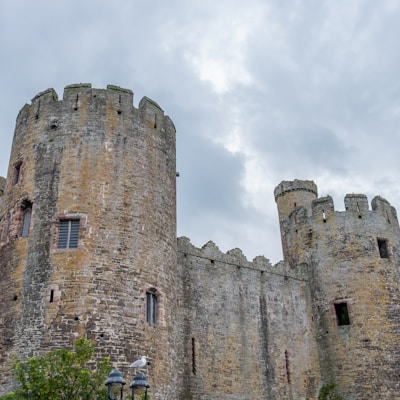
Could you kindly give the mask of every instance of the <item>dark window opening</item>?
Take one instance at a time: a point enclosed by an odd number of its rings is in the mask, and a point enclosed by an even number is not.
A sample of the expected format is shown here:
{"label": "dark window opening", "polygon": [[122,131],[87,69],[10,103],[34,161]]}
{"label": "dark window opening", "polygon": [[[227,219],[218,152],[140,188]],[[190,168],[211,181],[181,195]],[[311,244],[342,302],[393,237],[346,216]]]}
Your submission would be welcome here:
{"label": "dark window opening", "polygon": [[50,297],[49,301],[50,303],[54,302],[54,290],[53,288],[50,292]]}
{"label": "dark window opening", "polygon": [[192,338],[192,372],[195,376],[196,372],[196,359],[195,338]]}
{"label": "dark window opening", "polygon": [[388,258],[388,250],[387,241],[386,239],[382,239],[378,238],[377,240],[379,251],[380,257],[383,258]]}
{"label": "dark window opening", "polygon": [[348,311],[348,307],[346,302],[343,302],[339,303],[334,303],[337,321],[338,326],[341,326],[350,325],[350,320]]}
{"label": "dark window opening", "polygon": [[59,230],[58,243],[58,248],[77,248],[78,246],[80,219],[69,219],[71,220],[64,219],[66,220],[60,220]]}
{"label": "dark window opening", "polygon": [[156,324],[157,322],[157,297],[155,293],[151,292],[146,292],[146,322]]}
{"label": "dark window opening", "polygon": [[15,165],[14,178],[14,184],[17,184],[21,179],[21,170],[22,164],[20,161],[19,163]]}
{"label": "dark window opening", "polygon": [[39,115],[40,111],[41,102],[39,99],[38,104],[37,110],[36,112],[35,119],[37,120],[39,119]]}
{"label": "dark window opening", "polygon": [[291,384],[290,365],[289,360],[289,354],[287,350],[285,350],[285,363],[286,375],[288,384]]}

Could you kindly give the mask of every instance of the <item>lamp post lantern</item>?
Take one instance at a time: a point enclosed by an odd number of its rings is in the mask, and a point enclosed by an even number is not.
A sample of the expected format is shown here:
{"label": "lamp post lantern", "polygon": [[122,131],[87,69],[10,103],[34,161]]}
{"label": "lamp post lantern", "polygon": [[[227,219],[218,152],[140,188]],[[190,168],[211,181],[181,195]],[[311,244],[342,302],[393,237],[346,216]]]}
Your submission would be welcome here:
{"label": "lamp post lantern", "polygon": [[[107,394],[109,400],[123,400],[123,387],[126,383],[120,371],[114,368],[110,373],[105,383],[107,387]],[[137,372],[132,381],[130,385],[132,397],[132,400],[134,400],[136,395],[144,395],[144,400],[147,400],[147,391],[150,386],[144,374],[140,372]]]}
{"label": "lamp post lantern", "polygon": [[130,385],[130,387],[132,390],[132,400],[134,400],[134,398],[135,394],[142,395],[144,394],[144,400],[147,400],[147,390],[150,386],[144,374],[140,372],[137,372],[133,379],[133,380]]}
{"label": "lamp post lantern", "polygon": [[105,384],[107,387],[108,400],[122,400],[123,398],[123,387],[126,383],[120,371],[116,369],[115,369],[110,372],[109,376],[106,381]]}

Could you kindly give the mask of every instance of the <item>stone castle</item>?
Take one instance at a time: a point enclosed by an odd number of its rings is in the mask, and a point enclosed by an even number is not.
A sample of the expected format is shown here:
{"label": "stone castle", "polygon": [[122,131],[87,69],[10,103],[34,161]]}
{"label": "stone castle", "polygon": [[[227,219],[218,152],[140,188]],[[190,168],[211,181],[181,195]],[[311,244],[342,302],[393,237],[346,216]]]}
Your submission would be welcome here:
{"label": "stone castle", "polygon": [[316,400],[321,388],[331,384],[344,399],[400,399],[400,229],[395,209],[382,197],[374,197],[370,209],[365,195],[352,194],[345,197],[345,211],[335,211],[331,197],[318,198],[316,185],[311,181],[283,181],[275,189],[281,232],[284,260],[273,266],[262,256],[249,262],[238,248],[222,253],[212,241],[199,250],[186,237],[176,239],[176,169],[175,126],[154,101],[144,97],[135,109],[132,91],[110,85],[105,89],[93,89],[89,83],[66,86],[61,101],[52,88],[41,93],[21,109],[17,118],[7,178],[0,183],[0,395],[15,386],[11,372],[12,362],[62,347],[71,347],[76,338],[83,336],[92,340],[96,348],[96,357],[110,356],[114,366],[130,381],[129,364],[143,354],[151,359],[146,371],[152,399],[207,400],[279,399],[286,400]]}

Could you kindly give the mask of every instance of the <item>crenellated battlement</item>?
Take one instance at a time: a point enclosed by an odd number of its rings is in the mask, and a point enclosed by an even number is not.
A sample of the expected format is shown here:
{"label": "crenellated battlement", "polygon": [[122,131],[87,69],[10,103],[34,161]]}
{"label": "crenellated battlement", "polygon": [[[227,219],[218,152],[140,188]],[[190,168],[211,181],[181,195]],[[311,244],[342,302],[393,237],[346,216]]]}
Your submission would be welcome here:
{"label": "crenellated battlement", "polygon": [[276,187],[274,191],[275,201],[280,197],[284,196],[291,192],[308,192],[313,194],[316,196],[318,195],[317,186],[313,181],[307,180],[297,180],[292,181],[283,181]]}
{"label": "crenellated battlement", "polygon": [[314,258],[316,253],[320,252],[326,255],[333,253],[352,258],[379,257],[379,243],[384,242],[388,249],[384,251],[389,255],[394,252],[393,244],[400,235],[400,229],[395,208],[386,200],[379,196],[373,198],[370,208],[367,196],[363,194],[347,194],[344,198],[345,211],[336,211],[332,196],[315,197],[317,190],[316,186],[312,181],[296,181],[291,182],[284,182],[277,187],[275,193],[279,214],[282,244],[284,259],[293,267],[304,262],[308,263]]}
{"label": "crenellated battlement", "polygon": [[237,248],[229,250],[225,253],[221,251],[217,245],[213,241],[209,241],[200,248],[198,248],[192,244],[189,238],[185,237],[178,237],[178,251],[198,257],[206,259],[234,265],[237,266],[257,269],[262,270],[266,270],[267,268],[272,266],[269,260],[262,256],[257,257],[256,265],[253,267],[253,264],[256,259],[253,260],[253,263],[247,260],[241,249]]}
{"label": "crenellated battlement", "polygon": [[38,122],[42,119],[53,119],[60,118],[60,114],[65,115],[65,118],[71,118],[75,113],[77,117],[85,113],[104,115],[105,110],[114,110],[116,115],[118,115],[122,118],[129,117],[134,113],[139,112],[152,128],[164,130],[164,124],[174,127],[169,117],[165,116],[164,112],[160,106],[154,101],[144,96],[140,101],[137,109],[133,106],[134,96],[133,91],[114,85],[107,85],[107,89],[100,89],[92,88],[91,83],[69,84],[64,88],[62,100],[59,100],[58,96],[54,89],[50,88],[37,94],[31,101],[31,104],[26,104],[20,111],[17,118],[17,125],[25,123],[31,118]]}
{"label": "crenellated battlement", "polygon": [[393,220],[398,224],[397,212],[395,208],[385,199],[379,196],[375,196],[371,203],[372,209],[372,210],[378,213],[384,217],[386,218],[388,223],[392,223],[394,221]]}
{"label": "crenellated battlement", "polygon": [[334,212],[334,204],[333,200],[331,196],[326,196],[313,200],[312,205],[311,203],[312,216],[321,215],[331,213]]}
{"label": "crenellated battlement", "polygon": [[366,195],[362,194],[347,194],[344,199],[345,210],[359,213],[364,212],[369,210],[368,199]]}
{"label": "crenellated battlement", "polygon": [[57,102],[58,100],[58,96],[54,89],[50,88],[46,90],[38,93],[31,101],[31,105],[34,106],[34,105],[38,105],[39,103],[43,105],[47,103]]}
{"label": "crenellated battlement", "polygon": [[332,196],[317,197],[317,187],[313,181],[296,180],[292,181],[282,181],[275,189],[274,194],[278,207],[281,223],[286,227],[293,222],[297,225],[301,222],[308,222],[321,220],[325,223],[331,216],[362,219],[377,216],[383,217],[389,225],[395,222],[398,225],[397,213],[395,208],[384,198],[377,196],[371,201],[371,209],[369,206],[368,199],[365,194],[346,194],[344,198],[345,211],[336,211]]}
{"label": "crenellated battlement", "polygon": [[344,198],[345,211],[336,211],[332,197],[330,196],[319,198],[313,201],[311,205],[312,213],[312,217],[316,218],[316,217],[321,216],[322,220],[326,219],[334,213],[338,216],[346,216],[346,218],[352,218],[365,219],[371,216],[372,217],[376,215],[382,217],[390,224],[394,222],[398,223],[396,209],[385,199],[379,196],[374,197],[371,203],[371,209],[369,206],[367,195],[361,194],[347,194]]}
{"label": "crenellated battlement", "polygon": [[200,248],[193,245],[188,237],[180,237],[177,239],[178,251],[184,258],[196,258],[198,261],[194,265],[201,266],[208,266],[212,265],[216,267],[223,266],[229,267],[234,271],[241,268],[260,272],[261,273],[271,274],[284,277],[287,279],[292,278],[305,281],[309,279],[307,266],[303,264],[298,265],[296,269],[289,268],[287,264],[283,262],[274,265],[270,264],[270,260],[263,256],[256,256],[251,262],[246,258],[241,249],[237,248],[232,249],[224,253],[219,248],[213,241],[209,241]]}

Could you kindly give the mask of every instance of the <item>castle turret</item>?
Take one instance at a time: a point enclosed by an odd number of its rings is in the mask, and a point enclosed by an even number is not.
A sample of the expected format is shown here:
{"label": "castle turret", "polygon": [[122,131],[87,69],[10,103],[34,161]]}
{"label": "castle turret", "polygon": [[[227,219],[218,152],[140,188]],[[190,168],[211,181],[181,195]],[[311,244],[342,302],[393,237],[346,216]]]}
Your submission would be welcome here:
{"label": "castle turret", "polygon": [[[299,180],[291,183],[284,182],[275,191],[279,211],[285,259],[292,268],[301,265],[309,268],[311,296],[313,300],[313,313],[320,355],[321,379],[324,384],[334,384],[338,392],[348,399],[365,399],[368,392],[375,399],[395,398],[399,390],[399,342],[397,334],[400,330],[400,320],[398,316],[400,269],[400,231],[396,210],[382,197],[374,197],[370,210],[367,197],[362,194],[349,194],[344,197],[345,211],[336,211],[331,197],[316,198],[307,204],[299,202],[299,198],[311,199],[310,185],[299,185]],[[290,212],[290,204],[301,205]],[[298,197],[294,196],[297,192],[302,194]],[[289,191],[294,186],[293,194]]]}
{"label": "castle turret", "polygon": [[156,103],[147,98],[142,99],[137,109],[133,105],[133,93],[129,90],[109,85],[106,90],[92,88],[90,84],[67,85],[61,102],[53,88],[38,94],[29,105],[25,105],[18,115],[7,179],[0,210],[0,313],[3,320],[0,329],[1,350],[0,360],[2,384],[8,380],[10,364],[18,358],[23,359],[60,346],[70,347],[78,336],[85,336],[94,341],[98,357],[109,356],[116,367],[127,373],[127,366],[139,356],[146,355],[152,360],[147,373],[155,395],[160,390],[167,399],[174,378],[173,359],[173,317],[171,313],[176,302],[173,287],[176,274],[176,204],[175,129],[173,123]]}
{"label": "castle turret", "polygon": [[287,244],[287,236],[286,227],[290,217],[295,211],[304,217],[311,216],[311,207],[312,201],[316,199],[318,195],[317,192],[317,187],[313,181],[303,180],[295,180],[293,181],[283,181],[275,188],[274,193],[275,198],[278,208],[278,212],[282,243],[283,253],[284,259],[287,260],[291,257],[289,248]]}

